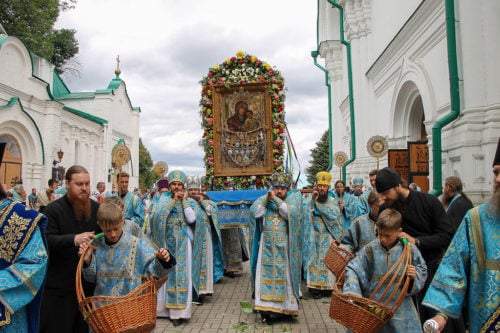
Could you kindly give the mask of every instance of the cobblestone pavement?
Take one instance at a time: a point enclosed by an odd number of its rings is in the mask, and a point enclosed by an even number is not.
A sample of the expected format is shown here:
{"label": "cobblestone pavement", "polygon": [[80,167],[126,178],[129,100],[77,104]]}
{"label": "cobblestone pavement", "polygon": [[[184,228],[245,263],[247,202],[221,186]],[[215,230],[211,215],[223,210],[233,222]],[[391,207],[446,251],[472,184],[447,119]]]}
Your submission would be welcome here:
{"label": "cobblestone pavement", "polygon": [[345,328],[331,319],[328,314],[330,298],[313,299],[302,284],[303,297],[301,311],[298,317],[294,318],[275,319],[272,326],[261,323],[260,314],[256,313],[247,314],[241,310],[240,301],[252,302],[248,261],[244,266],[244,271],[240,277],[232,278],[224,277],[221,282],[214,286],[214,295],[210,297],[205,297],[203,305],[195,305],[192,317],[189,321],[183,322],[180,326],[174,327],[169,319],[159,318],[154,333],[195,332],[269,332],[289,332],[298,333],[313,332],[317,333],[328,332],[346,332]]}

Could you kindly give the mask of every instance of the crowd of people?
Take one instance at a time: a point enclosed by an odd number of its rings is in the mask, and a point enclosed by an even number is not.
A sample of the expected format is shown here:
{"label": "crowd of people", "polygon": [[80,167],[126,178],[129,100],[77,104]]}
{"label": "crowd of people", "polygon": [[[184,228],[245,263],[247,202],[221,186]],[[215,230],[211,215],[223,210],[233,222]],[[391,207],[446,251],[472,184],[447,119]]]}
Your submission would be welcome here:
{"label": "crowd of people", "polygon": [[[256,199],[249,208],[249,223],[246,236],[241,228],[225,229],[219,224],[217,203],[210,200],[198,177],[190,176],[176,169],[157,182],[155,192],[142,196],[129,189],[129,174],[121,173],[116,190],[106,191],[104,182],[97,183],[96,191],[91,192],[89,172],[82,166],[75,165],[67,169],[63,193],[56,182],[49,180],[47,188],[38,193],[34,188],[28,197],[22,187],[0,188],[1,244],[0,271],[0,332],[88,332],[89,328],[79,310],[75,287],[75,273],[79,258],[83,256],[83,289],[86,295],[118,296],[127,294],[150,276],[160,279],[169,277],[158,291],[157,317],[169,318],[174,326],[188,323],[195,305],[201,306],[215,291],[214,287],[224,276],[235,278],[242,272],[243,262],[248,259],[254,311],[260,313],[263,322],[270,325],[279,317],[299,316],[304,284],[312,298],[329,297],[339,282],[343,282],[343,293],[366,297],[377,297],[379,283],[408,245],[412,259],[403,273],[411,282],[402,304],[381,332],[421,332],[424,322],[433,321],[437,332],[489,332],[499,330],[500,276],[499,262],[500,244],[500,142],[493,162],[494,194],[490,200],[475,207],[464,192],[460,177],[446,177],[441,199],[406,186],[398,173],[389,167],[369,172],[371,189],[363,191],[362,178],[352,179],[353,192],[347,191],[344,181],[338,179],[331,189],[332,175],[326,171],[318,172],[312,191],[293,189],[291,175],[282,172],[271,175],[267,192]],[[324,259],[333,241],[357,256],[347,264],[342,281],[327,268]]]}

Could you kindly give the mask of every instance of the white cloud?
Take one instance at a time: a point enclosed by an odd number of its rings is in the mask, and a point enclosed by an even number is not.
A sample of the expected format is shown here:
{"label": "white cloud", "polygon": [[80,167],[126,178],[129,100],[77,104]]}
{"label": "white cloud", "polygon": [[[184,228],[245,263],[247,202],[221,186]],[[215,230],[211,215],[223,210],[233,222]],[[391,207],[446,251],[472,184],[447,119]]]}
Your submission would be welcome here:
{"label": "white cloud", "polygon": [[78,59],[81,65],[79,77],[64,77],[71,91],[93,91],[105,87],[114,76],[116,54],[120,55],[121,78],[126,82],[128,94],[133,105],[142,107],[140,135],[144,144],[151,154],[154,161],[166,161],[170,169],[179,168],[194,174],[203,174],[203,149],[197,145],[202,135],[198,106],[201,90],[199,82],[211,67],[222,62],[240,50],[256,56],[274,66],[281,72],[285,79],[287,97],[285,106],[287,123],[303,170],[308,166],[310,151],[328,127],[327,92],[324,81],[324,73],[316,67],[310,54],[316,47],[316,3],[302,0],[256,0],[244,3],[231,0],[197,0],[187,1],[153,0],[144,1],[128,0],[79,0],[74,10],[62,13],[56,26],[76,30],[80,48]]}

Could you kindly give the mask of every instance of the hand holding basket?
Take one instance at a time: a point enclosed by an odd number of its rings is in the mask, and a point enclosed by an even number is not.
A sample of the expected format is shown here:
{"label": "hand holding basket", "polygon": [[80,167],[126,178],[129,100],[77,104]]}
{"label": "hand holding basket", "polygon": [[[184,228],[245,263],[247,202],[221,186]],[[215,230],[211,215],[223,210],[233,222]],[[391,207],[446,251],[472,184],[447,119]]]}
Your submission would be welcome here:
{"label": "hand holding basket", "polygon": [[[330,317],[341,324],[347,327],[356,333],[375,333],[391,319],[406,297],[411,278],[407,276],[406,271],[411,262],[411,251],[409,243],[406,239],[402,239],[403,247],[403,252],[386,274],[384,275],[368,298],[342,293],[340,284],[335,285],[332,294],[329,312]],[[388,281],[379,297],[375,298],[375,296],[382,287]],[[392,306],[388,305],[393,301]]]}
{"label": "hand holding basket", "polygon": [[[77,266],[76,275],[76,295],[80,310],[93,332],[97,333],[140,332],[150,332],[156,327],[156,313],[157,291],[167,280],[167,276],[161,279],[149,278],[136,288],[126,295],[122,296],[94,296],[86,297],[82,285],[82,269],[85,253],[81,256]],[[96,238],[103,238],[100,233]],[[86,251],[93,248],[89,246]]]}

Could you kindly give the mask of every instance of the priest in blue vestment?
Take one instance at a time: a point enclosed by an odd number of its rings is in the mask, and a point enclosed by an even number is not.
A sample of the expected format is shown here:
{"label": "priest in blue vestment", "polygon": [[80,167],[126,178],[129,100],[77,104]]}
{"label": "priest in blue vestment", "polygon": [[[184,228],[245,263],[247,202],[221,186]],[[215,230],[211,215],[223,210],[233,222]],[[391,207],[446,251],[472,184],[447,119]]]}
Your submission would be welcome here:
{"label": "priest in blue vestment", "polygon": [[[159,247],[167,248],[177,260],[176,268],[169,272],[167,283],[158,291],[157,316],[162,317],[167,317],[171,319],[174,326],[180,326],[183,321],[191,318],[192,312],[192,304],[193,288],[197,287],[192,283],[199,280],[199,272],[197,263],[200,258],[194,256],[194,246],[202,243],[201,223],[196,224],[196,217],[200,208],[197,202],[189,197],[185,189],[187,178],[185,173],[175,169],[168,174],[167,179],[169,184],[170,192],[163,192],[151,211],[150,222],[150,238]],[[197,256],[202,251],[196,251]]]}
{"label": "priest in blue vestment", "polygon": [[469,332],[500,332],[500,327],[500,138],[493,164],[494,184],[494,192],[492,198],[487,202],[468,211],[457,230],[427,291],[423,301],[423,305],[439,312],[433,319],[439,324],[438,333],[444,329],[449,318],[458,319],[465,305],[468,319]]}
{"label": "priest in blue vestment", "polygon": [[316,189],[308,199],[304,214],[309,216],[312,227],[312,237],[310,241],[313,245],[312,259],[307,271],[307,287],[315,299],[329,296],[337,279],[324,263],[324,259],[330,247],[331,242],[335,241],[339,241],[343,233],[343,221],[337,200],[328,194],[331,180],[331,174],[326,171],[317,172],[316,179]]}
{"label": "priest in blue vestment", "polygon": [[299,305],[303,243],[301,231],[301,222],[303,215],[302,193],[289,190],[291,185],[291,175],[283,173],[276,173],[271,176],[272,188],[268,193],[258,198],[250,208],[250,228],[249,241],[250,245],[251,281],[255,299],[254,310],[261,312],[262,321],[270,325],[273,319],[270,314],[280,314],[297,316],[299,312]]}
{"label": "priest in blue vestment", "polygon": [[35,210],[28,209],[22,204],[7,198],[6,190],[2,184],[0,190],[0,321],[0,332],[18,333],[25,332],[39,332],[40,305],[42,286],[45,279],[48,261],[47,247],[45,237],[45,228],[48,220],[44,215]]}

